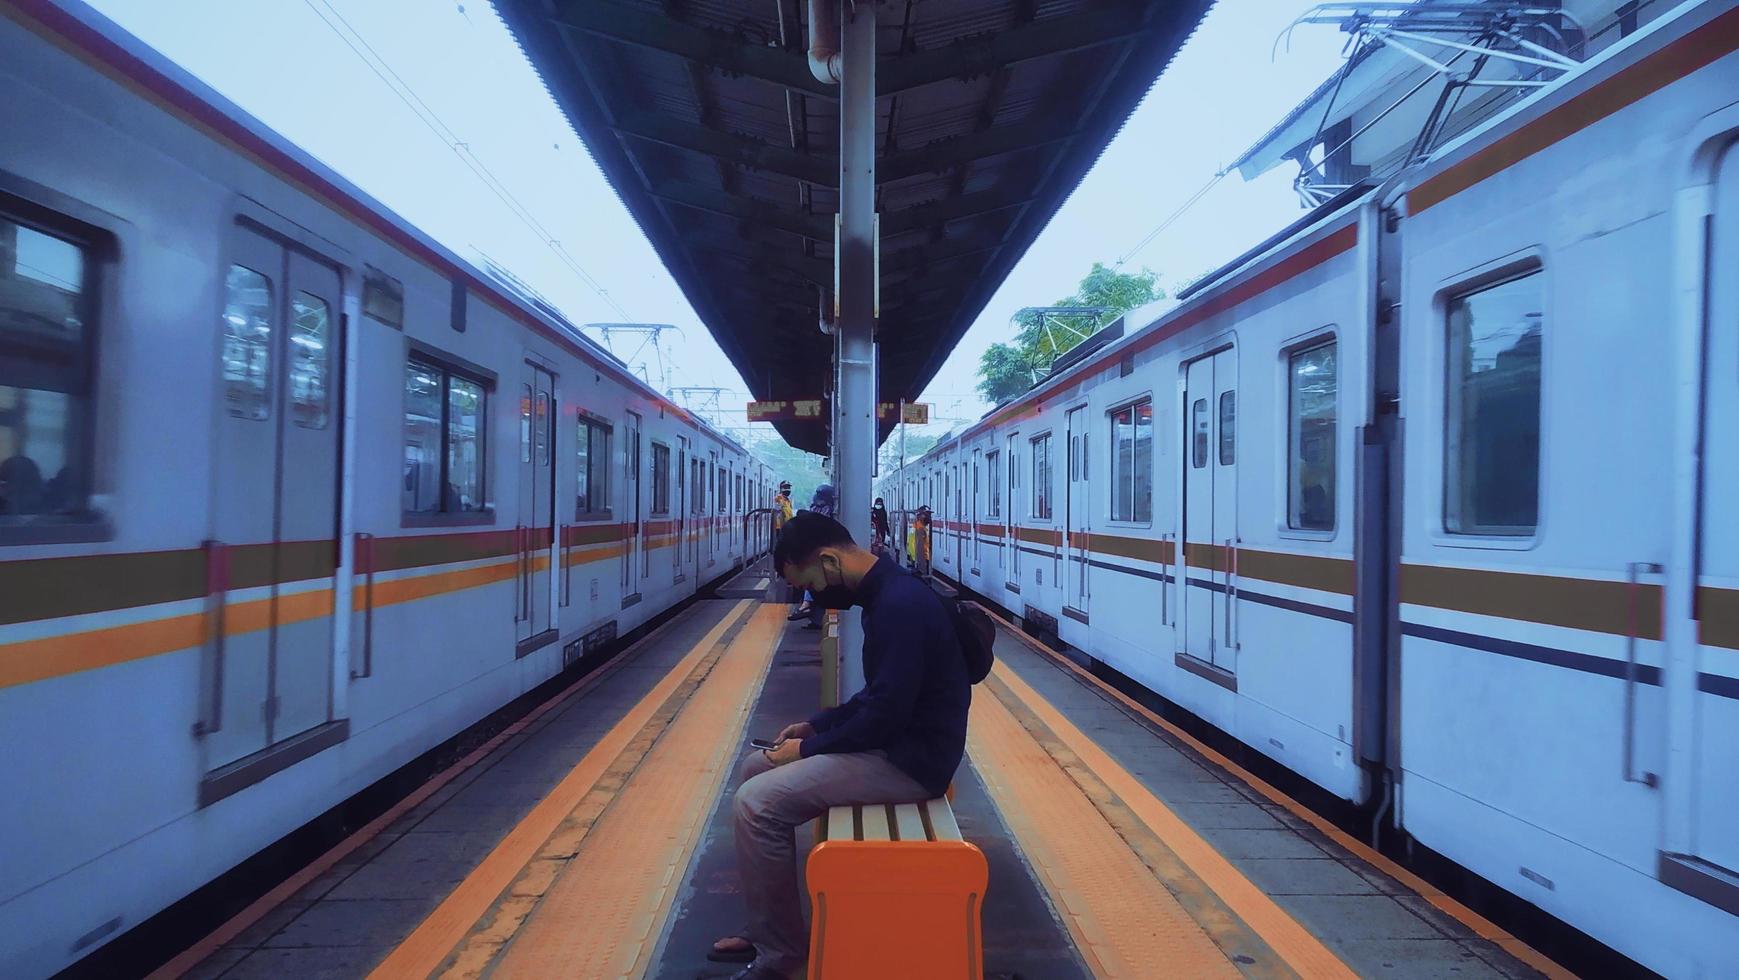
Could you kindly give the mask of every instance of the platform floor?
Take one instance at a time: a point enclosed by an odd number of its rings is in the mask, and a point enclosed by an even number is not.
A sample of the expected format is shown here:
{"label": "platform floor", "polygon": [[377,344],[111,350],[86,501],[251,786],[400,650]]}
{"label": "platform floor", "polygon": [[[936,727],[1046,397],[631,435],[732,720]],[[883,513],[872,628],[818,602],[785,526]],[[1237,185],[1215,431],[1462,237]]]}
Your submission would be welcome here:
{"label": "platform floor", "polygon": [[[820,690],[819,636],[791,623],[767,572],[751,568],[504,732],[163,970],[161,976],[222,977],[727,977],[738,968],[704,959],[712,939],[740,931],[743,917],[728,823],[737,762],[750,735],[768,735],[811,712]],[[986,852],[992,873],[983,913],[989,977],[1324,976],[1495,978],[1568,975],[1539,955],[1352,840],[1035,641],[1008,628],[999,635],[997,670],[974,693],[967,762],[956,781],[955,809],[965,836]]]}

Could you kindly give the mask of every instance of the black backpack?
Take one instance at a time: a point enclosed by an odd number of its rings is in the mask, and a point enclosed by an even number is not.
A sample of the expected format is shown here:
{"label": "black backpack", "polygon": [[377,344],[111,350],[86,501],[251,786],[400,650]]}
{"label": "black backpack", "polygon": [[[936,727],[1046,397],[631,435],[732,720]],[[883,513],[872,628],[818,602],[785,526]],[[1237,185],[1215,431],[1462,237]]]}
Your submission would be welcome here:
{"label": "black backpack", "polygon": [[979,684],[990,672],[994,662],[994,642],[996,631],[994,623],[986,610],[979,603],[955,598],[941,597],[953,621],[958,642],[964,656],[970,683]]}

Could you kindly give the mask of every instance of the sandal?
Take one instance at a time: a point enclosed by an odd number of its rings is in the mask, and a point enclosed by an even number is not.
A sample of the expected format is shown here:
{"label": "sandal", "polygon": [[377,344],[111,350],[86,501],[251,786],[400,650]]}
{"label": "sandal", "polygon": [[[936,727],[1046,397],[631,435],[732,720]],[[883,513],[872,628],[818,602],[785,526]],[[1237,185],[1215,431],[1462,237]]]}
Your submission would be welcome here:
{"label": "sandal", "polygon": [[715,962],[738,963],[752,963],[757,957],[756,947],[745,938],[738,936],[729,936],[717,940],[708,951],[707,960]]}

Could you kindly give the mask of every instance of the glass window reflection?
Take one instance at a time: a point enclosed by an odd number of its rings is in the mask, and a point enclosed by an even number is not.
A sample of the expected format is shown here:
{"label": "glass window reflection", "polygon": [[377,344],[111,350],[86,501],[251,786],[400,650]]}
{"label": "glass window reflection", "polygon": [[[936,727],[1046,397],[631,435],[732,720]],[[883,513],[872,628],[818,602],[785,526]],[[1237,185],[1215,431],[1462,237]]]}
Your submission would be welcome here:
{"label": "glass window reflection", "polygon": [[1337,344],[1331,342],[1291,355],[1289,362],[1288,526],[1296,529],[1330,531],[1335,528],[1337,411]]}
{"label": "glass window reflection", "polygon": [[292,417],[298,426],[313,429],[325,429],[329,420],[330,332],[330,308],[325,300],[299,290],[292,302],[289,343],[290,369],[289,383]]}
{"label": "glass window reflection", "polygon": [[1543,331],[1542,280],[1537,272],[1452,298],[1447,306],[1447,407],[1445,526],[1450,533],[1493,535],[1529,535],[1537,528],[1541,414],[1541,362]]}
{"label": "glass window reflection", "polygon": [[0,526],[87,520],[92,413],[93,355],[88,310],[92,299],[86,250],[73,241],[0,217]]}
{"label": "glass window reflection", "polygon": [[226,301],[223,317],[222,365],[227,407],[230,416],[262,421],[269,416],[269,386],[272,331],[272,285],[263,274],[241,265],[231,265],[226,278]]}

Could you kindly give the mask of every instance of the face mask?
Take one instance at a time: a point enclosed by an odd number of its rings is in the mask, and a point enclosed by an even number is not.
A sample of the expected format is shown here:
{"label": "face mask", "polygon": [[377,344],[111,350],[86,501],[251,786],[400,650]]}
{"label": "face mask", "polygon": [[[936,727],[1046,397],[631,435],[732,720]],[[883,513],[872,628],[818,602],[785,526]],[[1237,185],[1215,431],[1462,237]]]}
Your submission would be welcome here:
{"label": "face mask", "polygon": [[819,591],[811,590],[813,603],[823,609],[834,610],[842,610],[850,608],[854,603],[855,597],[853,591],[842,582],[838,584],[827,582],[827,566],[824,565],[822,571],[825,587]]}
{"label": "face mask", "polygon": [[850,589],[842,585],[831,585],[819,592],[812,592],[813,603],[821,608],[831,610],[842,610],[850,608],[854,603],[855,596]]}

